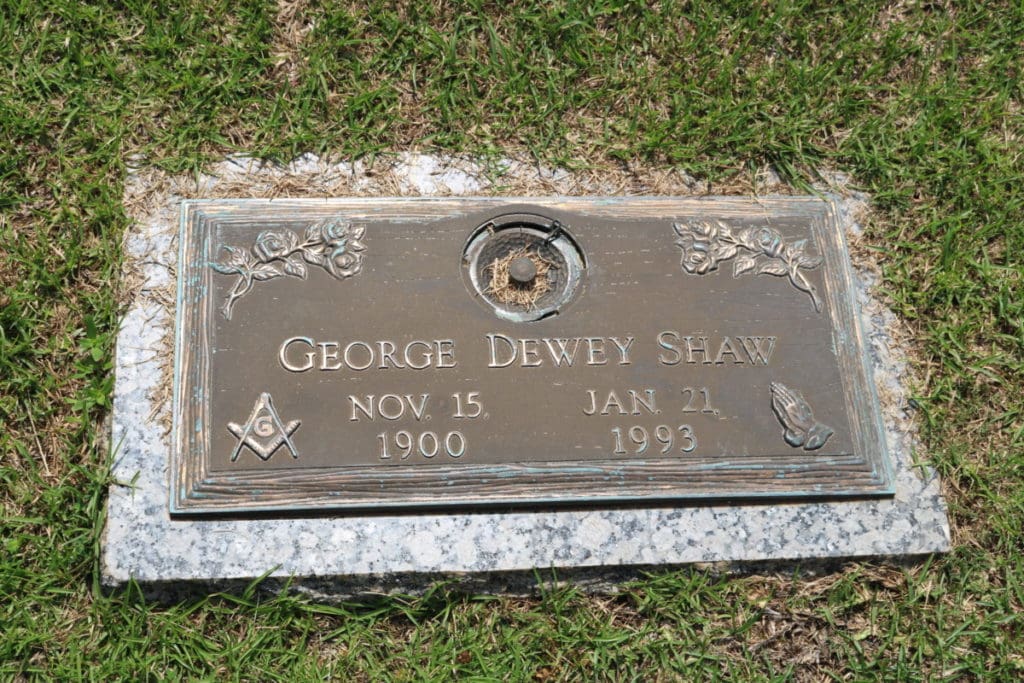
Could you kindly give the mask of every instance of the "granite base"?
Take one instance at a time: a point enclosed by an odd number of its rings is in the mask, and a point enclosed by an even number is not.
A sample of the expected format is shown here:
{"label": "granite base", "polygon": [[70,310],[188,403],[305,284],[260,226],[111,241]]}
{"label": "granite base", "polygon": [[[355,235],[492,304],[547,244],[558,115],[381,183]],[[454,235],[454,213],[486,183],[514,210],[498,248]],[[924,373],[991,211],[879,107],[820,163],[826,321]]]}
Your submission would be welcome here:
{"label": "granite base", "polygon": [[[568,579],[588,589],[606,591],[648,569],[696,563],[724,563],[736,569],[758,562],[817,562],[851,558],[906,558],[949,550],[950,532],[937,476],[914,463],[914,422],[908,408],[903,357],[890,332],[899,321],[869,294],[874,275],[858,266],[863,323],[872,344],[871,352],[896,471],[896,495],[890,499],[808,503],[629,507],[590,509],[496,510],[460,513],[341,515],[317,517],[226,519],[173,519],[168,515],[169,399],[167,371],[174,315],[166,295],[174,281],[177,206],[182,196],[170,192],[150,202],[125,244],[136,296],[126,312],[118,339],[112,434],[114,461],[102,555],[102,584],[113,590],[137,581],[149,597],[175,599],[186,593],[241,588],[258,577],[268,576],[266,587],[274,590],[286,585],[324,599],[371,594],[421,591],[438,580],[455,579],[468,591],[528,593],[538,577]],[[268,182],[265,168],[244,168],[235,160],[235,175],[254,182]],[[845,199],[847,229],[854,235],[859,229],[854,212],[863,198]],[[222,178],[199,184],[191,196],[210,196]]]}

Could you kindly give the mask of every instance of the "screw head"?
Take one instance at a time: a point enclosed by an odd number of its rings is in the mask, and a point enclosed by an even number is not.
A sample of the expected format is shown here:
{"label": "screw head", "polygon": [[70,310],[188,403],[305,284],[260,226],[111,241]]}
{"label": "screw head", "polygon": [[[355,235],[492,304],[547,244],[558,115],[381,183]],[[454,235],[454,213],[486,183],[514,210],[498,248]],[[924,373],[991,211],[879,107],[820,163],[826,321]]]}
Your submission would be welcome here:
{"label": "screw head", "polygon": [[509,266],[509,275],[511,279],[517,283],[524,285],[533,282],[537,275],[537,267],[529,257],[523,256],[513,259]]}

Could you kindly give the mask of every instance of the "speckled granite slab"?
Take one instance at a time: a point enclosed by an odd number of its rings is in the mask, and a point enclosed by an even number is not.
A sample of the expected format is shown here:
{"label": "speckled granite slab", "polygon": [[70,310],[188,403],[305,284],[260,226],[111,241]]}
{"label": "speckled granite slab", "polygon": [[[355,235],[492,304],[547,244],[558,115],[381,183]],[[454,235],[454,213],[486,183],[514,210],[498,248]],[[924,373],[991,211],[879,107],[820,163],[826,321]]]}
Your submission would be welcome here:
{"label": "speckled granite slab", "polygon": [[[896,494],[890,499],[818,503],[579,509],[545,509],[530,511],[231,519],[171,519],[168,513],[169,397],[167,373],[173,321],[166,294],[174,280],[178,198],[171,197],[151,210],[126,241],[127,254],[138,275],[133,281],[138,295],[125,315],[118,342],[112,437],[115,454],[102,556],[102,581],[113,589],[135,580],[154,596],[228,586],[266,575],[325,597],[385,591],[418,591],[437,578],[455,576],[482,590],[517,590],[530,584],[537,569],[583,580],[603,590],[639,568],[701,562],[745,562],[823,558],[908,556],[947,551],[950,542],[947,518],[936,475],[913,464],[913,424],[907,411],[902,358],[888,333],[896,319],[868,295],[871,275],[860,271],[860,301],[896,472]],[[850,231],[859,230],[848,210],[844,219]]]}

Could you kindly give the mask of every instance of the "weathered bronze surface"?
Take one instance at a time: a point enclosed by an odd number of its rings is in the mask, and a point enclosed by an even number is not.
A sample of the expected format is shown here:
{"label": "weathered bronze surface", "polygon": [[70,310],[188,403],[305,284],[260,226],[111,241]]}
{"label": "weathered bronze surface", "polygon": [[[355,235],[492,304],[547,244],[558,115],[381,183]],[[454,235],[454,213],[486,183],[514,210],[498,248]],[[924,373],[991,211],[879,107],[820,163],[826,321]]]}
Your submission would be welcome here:
{"label": "weathered bronze surface", "polygon": [[891,472],[857,316],[845,245],[830,202],[814,198],[757,199],[581,198],[513,200],[489,199],[228,200],[189,202],[183,205],[176,350],[171,511],[176,514],[226,512],[634,501],[891,495]]}

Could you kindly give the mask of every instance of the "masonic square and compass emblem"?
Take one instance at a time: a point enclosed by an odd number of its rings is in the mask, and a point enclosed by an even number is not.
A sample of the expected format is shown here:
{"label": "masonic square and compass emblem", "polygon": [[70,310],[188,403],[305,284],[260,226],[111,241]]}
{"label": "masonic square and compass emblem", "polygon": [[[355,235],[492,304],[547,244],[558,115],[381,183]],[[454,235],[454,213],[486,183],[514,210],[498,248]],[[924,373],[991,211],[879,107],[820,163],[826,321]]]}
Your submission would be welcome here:
{"label": "masonic square and compass emblem", "polygon": [[248,419],[243,426],[229,421],[227,428],[238,440],[230,458],[232,462],[236,462],[244,446],[249,448],[263,461],[268,461],[283,444],[287,447],[293,458],[298,459],[298,453],[290,437],[300,426],[300,420],[293,420],[285,425],[274,407],[270,393],[264,392],[258,398]]}

